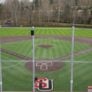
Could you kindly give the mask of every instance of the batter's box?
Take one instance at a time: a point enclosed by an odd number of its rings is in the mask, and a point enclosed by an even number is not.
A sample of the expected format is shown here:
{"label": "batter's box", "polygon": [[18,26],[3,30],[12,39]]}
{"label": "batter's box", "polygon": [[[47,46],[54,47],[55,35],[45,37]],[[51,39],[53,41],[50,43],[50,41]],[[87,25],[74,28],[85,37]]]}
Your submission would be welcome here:
{"label": "batter's box", "polygon": [[53,63],[51,62],[36,62],[36,68],[39,68],[41,72],[42,71],[48,71],[50,66],[51,68],[53,65]]}
{"label": "batter's box", "polygon": [[[47,72],[54,71],[58,70],[62,68],[64,64],[64,62],[57,62],[53,61],[55,62],[45,60],[47,61],[44,61],[43,59],[43,63],[41,59],[41,61],[37,61],[35,62],[35,66],[36,72],[40,72],[38,71],[43,72]],[[33,66],[32,62],[26,62],[26,65],[27,69],[31,70],[32,72],[32,66]]]}

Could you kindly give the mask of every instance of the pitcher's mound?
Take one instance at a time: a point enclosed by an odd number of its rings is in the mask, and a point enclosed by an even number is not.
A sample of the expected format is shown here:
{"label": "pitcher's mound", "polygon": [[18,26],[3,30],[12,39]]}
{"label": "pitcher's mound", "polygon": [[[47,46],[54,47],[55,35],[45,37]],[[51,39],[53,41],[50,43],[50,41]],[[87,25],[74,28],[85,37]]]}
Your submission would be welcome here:
{"label": "pitcher's mound", "polygon": [[46,49],[53,47],[52,45],[44,44],[40,44],[42,45],[38,45],[38,47],[44,48],[48,48]]}

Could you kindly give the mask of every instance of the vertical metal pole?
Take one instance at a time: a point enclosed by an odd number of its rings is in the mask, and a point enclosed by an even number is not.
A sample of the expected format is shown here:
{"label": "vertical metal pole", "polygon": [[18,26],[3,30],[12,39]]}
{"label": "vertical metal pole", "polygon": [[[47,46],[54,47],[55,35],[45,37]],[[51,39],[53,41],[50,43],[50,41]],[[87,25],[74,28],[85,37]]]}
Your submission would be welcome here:
{"label": "vertical metal pole", "polygon": [[0,92],[4,91],[3,90],[2,85],[2,68],[1,55],[1,41],[0,43]]}
{"label": "vertical metal pole", "polygon": [[35,92],[35,79],[34,81],[35,77],[35,48],[34,44],[35,40],[34,42],[35,38],[34,33],[34,28],[33,26],[31,31],[32,41],[32,58],[33,70],[33,92]]}
{"label": "vertical metal pole", "polygon": [[72,42],[71,55],[71,74],[70,87],[70,92],[73,92],[73,80],[74,72],[73,74],[74,70],[74,36],[75,30],[75,26],[73,24],[72,29]]}
{"label": "vertical metal pole", "polygon": [[72,32],[72,41],[71,54],[71,71],[70,69],[71,73],[70,86],[70,92],[73,92],[74,79],[74,47],[75,43],[74,45],[75,35],[75,10],[74,8],[73,15],[73,19]]}

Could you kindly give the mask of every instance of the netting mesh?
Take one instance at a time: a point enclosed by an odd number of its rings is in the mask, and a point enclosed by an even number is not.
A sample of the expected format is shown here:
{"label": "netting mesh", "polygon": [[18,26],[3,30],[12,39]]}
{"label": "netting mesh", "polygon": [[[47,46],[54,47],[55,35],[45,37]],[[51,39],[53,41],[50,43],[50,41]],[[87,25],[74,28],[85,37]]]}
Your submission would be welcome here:
{"label": "netting mesh", "polygon": [[[31,32],[31,28],[27,26],[42,26],[40,27],[36,27],[35,30],[34,46],[35,50],[35,58],[35,77],[42,78],[47,78],[53,81],[53,91],[51,92],[70,92],[68,91],[81,92],[88,91],[88,86],[92,86],[92,75],[91,71],[92,57],[92,28],[91,30],[92,24],[92,0],[4,0],[0,0],[0,92],[5,91],[25,91],[25,92],[29,91],[31,92],[33,89],[33,46]],[[72,42],[73,42],[73,30],[74,31],[74,35],[74,45]],[[74,30],[73,29],[72,24],[75,26],[75,30]],[[39,92],[39,89],[35,91]],[[74,82],[72,86],[72,84],[73,80]]]}
{"label": "netting mesh", "polygon": [[[52,79],[54,83],[54,91],[57,92],[65,91],[65,92],[70,90],[70,79],[71,75],[70,73],[71,65],[70,67],[71,61],[71,50],[72,44],[71,46],[72,34],[72,28],[36,28],[35,35],[35,61],[36,77],[43,78],[45,77],[46,78]],[[1,57],[2,63],[2,68],[3,86],[3,90],[6,91],[14,91],[12,90],[19,91],[32,91],[32,65],[33,67],[32,60],[32,37],[31,39],[29,28],[9,28],[6,32],[6,28],[1,28],[3,34],[8,32],[8,35],[12,35],[10,36],[1,37],[2,41],[1,39],[2,44],[1,47],[2,54],[1,52],[2,59]],[[74,88],[73,86],[74,91],[80,91],[78,92],[87,91],[88,86],[92,85],[91,80],[92,75],[91,70],[92,59],[91,54],[92,47],[91,33],[91,29],[76,28],[75,34],[75,38],[74,57]],[[16,29],[17,33],[16,36],[13,30]],[[22,32],[20,31],[23,30]]]}

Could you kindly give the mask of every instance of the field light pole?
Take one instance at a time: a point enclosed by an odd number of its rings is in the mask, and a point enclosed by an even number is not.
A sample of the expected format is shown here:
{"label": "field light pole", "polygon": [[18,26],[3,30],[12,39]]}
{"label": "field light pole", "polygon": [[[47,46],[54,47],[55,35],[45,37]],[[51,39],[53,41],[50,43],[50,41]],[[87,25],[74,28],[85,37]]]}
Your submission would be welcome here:
{"label": "field light pole", "polygon": [[32,69],[33,73],[33,92],[35,92],[35,79],[34,81],[35,77],[35,45],[34,47],[35,42],[34,44],[35,40],[34,42],[35,38],[34,34],[35,28],[33,26],[31,31],[32,41],[32,61],[33,69],[32,67],[33,71]]}

